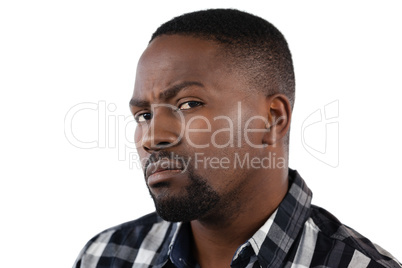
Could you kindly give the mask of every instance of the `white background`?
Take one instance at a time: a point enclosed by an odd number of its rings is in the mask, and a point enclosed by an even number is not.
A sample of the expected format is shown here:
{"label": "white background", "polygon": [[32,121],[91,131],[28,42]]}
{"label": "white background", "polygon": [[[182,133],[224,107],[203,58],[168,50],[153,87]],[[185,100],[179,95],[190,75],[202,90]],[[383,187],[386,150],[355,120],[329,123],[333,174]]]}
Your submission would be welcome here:
{"label": "white background", "polygon": [[[126,145],[125,135],[132,139],[133,126],[129,117],[117,127],[113,122],[124,116],[129,116],[128,102],[131,96],[135,77],[136,63],[154,30],[162,23],[185,12],[214,7],[233,7],[253,13],[270,21],[283,32],[293,53],[297,84],[297,94],[291,133],[291,167],[298,170],[314,193],[313,202],[332,212],[344,223],[350,226],[402,259],[401,239],[401,168],[402,131],[400,126],[402,45],[401,34],[402,19],[399,1],[302,1],[266,1],[259,3],[255,1],[201,1],[196,2],[154,1],[137,4],[132,1],[3,1],[0,5],[0,110],[1,122],[0,141],[1,166],[0,170],[1,238],[1,251],[2,267],[71,267],[77,255],[88,239],[103,229],[134,219],[153,210],[153,204],[146,188],[141,171],[119,157],[119,153],[133,156],[131,148],[124,151],[115,147],[112,143]],[[83,141],[91,141],[106,136],[105,148],[81,149],[72,145],[65,136],[65,117],[73,106],[84,102],[114,104],[116,110],[106,110],[107,120],[102,120],[106,127],[98,131],[98,111],[87,110],[75,115],[72,128],[76,137]],[[339,116],[333,119],[326,136],[324,123],[309,127],[302,142],[303,123],[312,113],[337,100]],[[339,155],[339,164],[331,167],[310,154],[306,145],[316,148],[326,144],[332,151],[327,150],[328,161],[336,163]]]}

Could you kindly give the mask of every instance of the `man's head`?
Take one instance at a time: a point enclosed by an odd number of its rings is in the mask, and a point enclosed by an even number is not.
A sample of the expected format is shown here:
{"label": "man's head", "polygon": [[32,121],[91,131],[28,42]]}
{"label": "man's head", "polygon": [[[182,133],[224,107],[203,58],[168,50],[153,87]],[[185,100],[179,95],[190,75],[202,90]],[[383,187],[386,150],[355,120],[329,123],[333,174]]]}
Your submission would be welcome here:
{"label": "man's head", "polygon": [[287,172],[287,140],[294,95],[294,81],[291,57],[286,42],[280,32],[266,21],[245,13],[233,10],[208,10],[184,15],[162,25],[154,34],[138,65],[134,94],[130,103],[132,112],[138,123],[135,136],[138,151],[144,167],[144,174],[151,194],[155,202],[158,213],[167,220],[174,221],[208,220],[216,222],[221,218],[234,217],[258,199],[276,200],[283,197],[278,189],[284,185],[284,177]]}
{"label": "man's head", "polygon": [[243,77],[250,83],[250,89],[261,91],[267,96],[277,93],[285,94],[293,107],[295,96],[295,79],[291,54],[286,41],[281,32],[270,23],[263,19],[245,12],[229,9],[210,9],[212,10],[199,11],[185,14],[175,18],[165,23],[158,28],[152,36],[151,41],[160,36],[167,35],[175,35],[189,36],[216,42],[220,47],[232,71]]}

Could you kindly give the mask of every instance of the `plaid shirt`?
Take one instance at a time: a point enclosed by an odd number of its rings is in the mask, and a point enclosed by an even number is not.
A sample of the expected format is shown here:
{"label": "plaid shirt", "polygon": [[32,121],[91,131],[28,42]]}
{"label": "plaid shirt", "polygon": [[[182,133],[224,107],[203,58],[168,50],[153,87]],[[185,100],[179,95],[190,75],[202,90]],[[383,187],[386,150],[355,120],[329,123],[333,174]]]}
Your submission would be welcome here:
{"label": "plaid shirt", "polygon": [[[252,268],[259,267],[386,267],[402,267],[400,263],[387,252],[352,229],[342,224],[332,215],[323,209],[311,204],[312,193],[303,180],[296,171],[290,170],[290,186],[289,191],[277,209],[260,229],[244,244],[239,247],[232,260],[231,266]],[[73,268],[136,267],[140,268],[151,267],[199,267],[190,252],[191,236],[191,231],[189,223],[175,223],[163,221],[157,214],[153,213],[134,221],[129,222],[107,230],[99,234],[89,241],[80,254]]]}

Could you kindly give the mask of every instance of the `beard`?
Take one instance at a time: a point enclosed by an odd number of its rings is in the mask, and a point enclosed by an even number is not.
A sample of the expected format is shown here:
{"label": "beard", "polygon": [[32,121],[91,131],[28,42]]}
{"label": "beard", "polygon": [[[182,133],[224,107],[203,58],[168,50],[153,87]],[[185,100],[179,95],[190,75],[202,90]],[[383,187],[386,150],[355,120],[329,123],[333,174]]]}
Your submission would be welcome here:
{"label": "beard", "polygon": [[[157,196],[154,195],[148,187],[149,191],[154,202],[158,215],[166,221],[177,222],[187,222],[205,217],[219,202],[221,198],[217,192],[208,184],[206,179],[196,174],[193,167],[189,161],[188,162],[187,171],[189,180],[189,185],[186,186],[181,196],[169,194],[169,190],[165,191]],[[169,187],[169,182],[158,185],[157,187]],[[158,156],[166,158],[167,154],[163,153]],[[177,157],[174,159],[181,159],[181,161],[186,160],[182,157]]]}

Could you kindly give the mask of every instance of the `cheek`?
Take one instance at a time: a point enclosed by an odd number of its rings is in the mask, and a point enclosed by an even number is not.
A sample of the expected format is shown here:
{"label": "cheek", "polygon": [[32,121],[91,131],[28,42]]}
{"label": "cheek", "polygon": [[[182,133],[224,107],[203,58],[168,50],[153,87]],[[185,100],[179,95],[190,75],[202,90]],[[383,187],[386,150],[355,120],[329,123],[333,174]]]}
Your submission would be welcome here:
{"label": "cheek", "polygon": [[196,116],[187,121],[185,126],[184,137],[187,145],[194,150],[202,149],[211,147],[211,135],[213,132],[213,128],[211,124],[211,120],[206,117],[202,116]]}
{"label": "cheek", "polygon": [[134,137],[135,146],[137,150],[137,152],[139,156],[142,168],[144,168],[145,163],[147,159],[148,155],[144,149],[143,148],[142,144],[142,140],[147,130],[146,125],[145,127],[141,126],[138,125],[135,130]]}
{"label": "cheek", "polygon": [[265,127],[268,122],[265,118],[261,117],[254,116],[247,119],[248,120],[243,120],[242,125],[242,139],[241,143],[243,148],[247,148],[247,150],[258,149],[264,148],[263,147],[263,140],[264,136],[267,132],[267,128]]}
{"label": "cheek", "polygon": [[238,143],[239,138],[239,134],[236,128],[237,122],[226,116],[221,117],[217,118],[213,125],[213,131],[211,137],[211,146],[220,149],[236,147]]}
{"label": "cheek", "polygon": [[237,145],[239,137],[238,138],[239,134],[237,130],[237,122],[236,118],[232,118],[229,116],[223,116],[219,115],[214,117],[208,116],[197,116],[192,118],[186,122],[186,128],[184,133],[184,137],[187,144],[195,149],[201,149],[206,148],[215,149],[219,149],[238,146]]}
{"label": "cheek", "polygon": [[146,125],[145,126],[141,125],[137,125],[135,129],[134,136],[135,148],[136,146],[137,150],[141,147],[142,147],[142,140],[144,136],[146,133],[147,129],[148,129]]}

